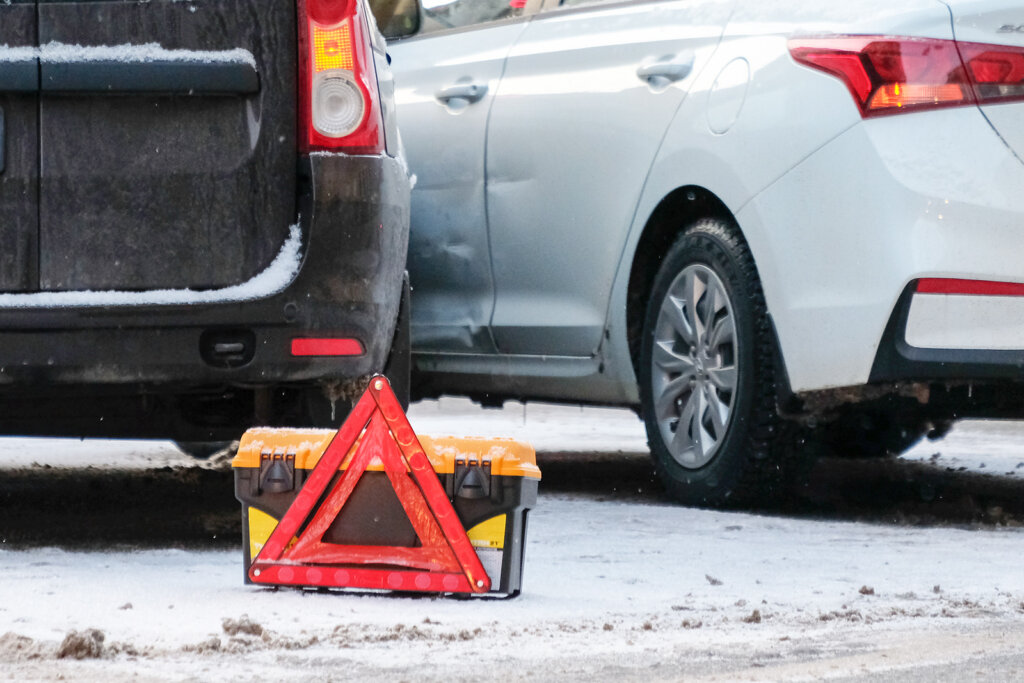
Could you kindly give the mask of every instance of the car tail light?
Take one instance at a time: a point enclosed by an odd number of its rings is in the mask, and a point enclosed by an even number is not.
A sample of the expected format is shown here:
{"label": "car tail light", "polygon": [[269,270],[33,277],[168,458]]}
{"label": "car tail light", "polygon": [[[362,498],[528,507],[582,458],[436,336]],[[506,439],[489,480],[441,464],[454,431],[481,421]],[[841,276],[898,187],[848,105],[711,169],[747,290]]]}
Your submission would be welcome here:
{"label": "car tail light", "polygon": [[360,0],[297,0],[299,13],[299,61],[300,91],[299,95],[300,147],[305,151],[325,150],[342,151],[356,154],[381,153],[384,149],[383,129],[374,63],[364,6]]}
{"label": "car tail light", "polygon": [[789,50],[795,61],[838,77],[846,84],[864,117],[883,115],[937,108],[1024,99],[1024,49],[973,43],[959,43],[949,40],[872,36],[837,36],[826,38],[797,38],[789,40]]}
{"label": "car tail light", "polygon": [[960,42],[958,46],[967,69],[967,73],[973,84],[976,98],[983,103],[993,103],[1024,100],[1024,48]]}
{"label": "car tail light", "polygon": [[961,61],[954,41],[882,37],[844,36],[818,39],[794,39],[789,42],[790,53],[796,61],[839,77],[848,87],[864,117],[973,103],[974,99],[970,83],[966,79]]}

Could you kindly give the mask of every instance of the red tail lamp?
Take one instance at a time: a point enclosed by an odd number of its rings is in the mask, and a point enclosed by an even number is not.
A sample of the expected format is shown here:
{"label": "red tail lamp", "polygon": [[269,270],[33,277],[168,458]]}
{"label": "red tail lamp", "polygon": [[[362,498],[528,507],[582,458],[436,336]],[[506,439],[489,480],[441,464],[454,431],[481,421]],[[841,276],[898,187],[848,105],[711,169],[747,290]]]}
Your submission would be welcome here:
{"label": "red tail lamp", "polygon": [[351,338],[293,338],[291,344],[291,352],[293,356],[357,356],[364,354],[364,348],[359,340]]}

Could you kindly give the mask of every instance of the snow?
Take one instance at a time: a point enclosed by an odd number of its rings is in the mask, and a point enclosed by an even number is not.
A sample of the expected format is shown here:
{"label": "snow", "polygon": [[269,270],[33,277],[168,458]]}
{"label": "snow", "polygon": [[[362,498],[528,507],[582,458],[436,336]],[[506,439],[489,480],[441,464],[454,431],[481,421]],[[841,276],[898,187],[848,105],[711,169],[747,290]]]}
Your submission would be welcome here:
{"label": "snow", "polygon": [[143,440],[64,439],[26,437],[0,438],[0,468],[7,469],[31,468],[46,465],[63,468],[84,467],[109,467],[114,457],[119,468],[134,470],[192,466],[196,461],[178,450],[170,442]]}
{"label": "snow", "polygon": [[37,55],[37,50],[33,47],[11,47],[6,44],[0,45],[0,63],[8,62],[23,62],[33,60]]}
{"label": "snow", "polygon": [[[418,433],[440,436],[475,436],[514,439],[527,442],[544,453],[647,453],[647,443],[642,421],[631,410],[611,408],[508,402],[500,409],[483,409],[467,399],[446,397],[439,400],[425,400],[412,405],[409,412],[410,421]],[[900,457],[906,460],[930,463],[937,467],[1024,478],[1024,421],[968,420],[957,423],[946,437],[937,443],[924,440]],[[119,452],[119,466],[132,469],[172,466],[196,466],[196,461],[163,442],[156,441],[0,438],[0,468],[30,467],[34,462],[66,467],[105,466],[110,462],[109,452]]]}
{"label": "snow", "polygon": [[512,438],[530,443],[537,449],[547,452],[602,452],[647,453],[647,443],[643,423],[635,413],[625,409],[532,403],[507,402],[501,409],[481,408],[467,399],[445,397],[439,400],[425,400],[411,406],[409,417],[412,425],[418,432],[440,435],[463,435]]}
{"label": "snow", "polygon": [[[1024,633],[1024,574],[1018,565],[1024,529],[992,527],[973,529],[910,527],[690,509],[662,503],[600,501],[591,496],[544,493],[543,480],[537,508],[531,512],[522,596],[508,601],[266,589],[243,584],[241,550],[0,550],[0,672],[17,677],[206,678],[283,680],[291,677],[444,680],[474,680],[480,673],[512,679],[636,678],[674,680],[685,665],[707,676],[735,680],[738,666],[751,680],[777,680],[772,671],[790,680],[902,670],[923,661],[938,665],[984,655],[1020,657]],[[501,410],[483,410],[459,399],[414,404],[409,417],[418,433],[513,437],[530,442],[544,453],[644,453],[643,425],[631,411],[511,403]],[[151,467],[189,463],[166,442],[0,440],[0,466],[105,464]],[[1020,460],[1023,423],[968,422],[957,426],[945,440],[916,447],[907,458],[928,461],[939,451],[944,464],[1007,472]],[[49,656],[68,632],[92,628],[103,631],[110,656],[102,660],[64,663]],[[29,638],[27,648],[42,658],[19,654],[6,632]]]}
{"label": "snow", "polygon": [[44,292],[21,294],[0,294],[0,307],[15,308],[44,307],[127,306],[152,305],[171,305],[232,302],[256,299],[274,294],[282,290],[293,280],[301,264],[301,229],[296,223],[289,228],[289,235],[272,262],[261,272],[244,283],[223,288],[206,290],[174,289],[139,291],[100,291]]}
{"label": "snow", "polygon": [[901,457],[908,460],[927,462],[939,467],[962,471],[968,471],[1024,478],[1024,448],[1020,445],[1024,439],[1024,425],[1018,421],[984,420],[959,422],[941,442],[931,442],[924,440]]}
{"label": "snow", "polygon": [[207,51],[175,49],[167,49],[154,42],[139,45],[125,44],[109,46],[84,46],[76,44],[67,44],[54,41],[38,47],[10,47],[6,45],[0,45],[0,62],[9,61],[23,61],[38,58],[45,63],[61,63],[107,61],[127,63],[175,62],[198,63],[223,63],[246,64],[255,69],[257,67],[255,58],[251,52],[241,48]]}
{"label": "snow", "polygon": [[262,651],[303,650],[310,659],[338,654],[375,670],[415,670],[423,659],[436,664],[461,659],[460,652],[485,650],[513,665],[519,659],[543,663],[592,651],[625,655],[644,646],[722,648],[731,643],[828,632],[845,626],[926,629],[944,621],[996,615],[1014,618],[1024,597],[1024,573],[1019,571],[1020,532],[877,527],[702,511],[663,505],[620,504],[560,496],[543,496],[531,518],[523,596],[509,601],[434,599],[264,589],[241,584],[241,553],[168,550],[133,552],[0,551],[0,573],[5,576],[0,618],[14,632],[37,641],[60,641],[68,631],[97,627],[110,642],[150,651],[149,657],[173,657],[213,640],[226,649],[232,640],[224,633],[223,620],[247,617],[268,632],[264,639],[250,638],[246,648]]}
{"label": "snow", "polygon": [[[537,403],[525,404],[510,402],[502,409],[482,409],[466,399],[446,398],[424,401],[411,405],[409,419],[417,433],[440,436],[475,436],[513,439],[526,442],[548,453],[567,452],[645,453],[647,449],[643,426],[635,413],[622,409],[553,405]],[[134,469],[174,466],[196,466],[196,461],[166,442],[138,440],[8,438],[0,440],[0,468],[22,468],[44,463],[57,467],[102,467],[110,465],[114,452],[118,467]]]}

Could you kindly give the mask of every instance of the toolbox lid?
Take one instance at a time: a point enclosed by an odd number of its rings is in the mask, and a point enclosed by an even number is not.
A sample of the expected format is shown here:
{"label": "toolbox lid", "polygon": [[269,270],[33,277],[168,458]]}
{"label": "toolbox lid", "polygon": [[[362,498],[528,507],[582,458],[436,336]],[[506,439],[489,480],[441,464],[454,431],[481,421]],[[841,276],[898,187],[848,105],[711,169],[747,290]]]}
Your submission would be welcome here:
{"label": "toolbox lid", "polygon": [[[536,463],[535,451],[529,444],[506,438],[435,436],[419,435],[419,440],[436,473],[449,474],[454,472],[456,463],[485,466],[490,463],[492,476],[515,476],[540,479],[541,475]],[[243,435],[236,455],[232,461],[232,468],[260,468],[262,454],[294,457],[294,468],[312,470],[337,434],[335,430],[313,429],[252,428]],[[339,469],[346,469],[358,445],[358,439]],[[383,465],[375,459],[367,469],[373,471],[383,471]]]}

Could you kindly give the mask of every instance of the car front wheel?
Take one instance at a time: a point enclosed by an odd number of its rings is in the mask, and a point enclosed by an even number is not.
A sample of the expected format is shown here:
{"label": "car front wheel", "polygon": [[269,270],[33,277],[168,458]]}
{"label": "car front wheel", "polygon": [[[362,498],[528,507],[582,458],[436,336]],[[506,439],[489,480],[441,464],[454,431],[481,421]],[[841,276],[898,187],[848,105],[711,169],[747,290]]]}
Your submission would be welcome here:
{"label": "car front wheel", "polygon": [[653,284],[645,318],[640,367],[642,411],[655,467],[668,493],[683,504],[717,506],[755,502],[778,492],[781,484],[780,423],[775,407],[773,338],[757,273],[750,252],[734,226],[722,220],[701,220],[685,230],[665,255]]}

